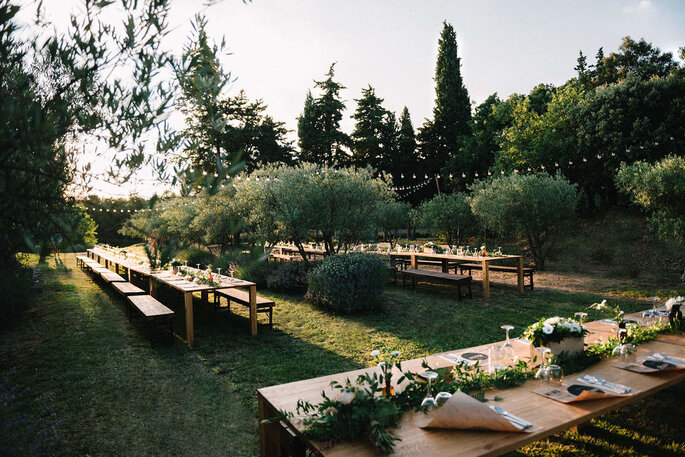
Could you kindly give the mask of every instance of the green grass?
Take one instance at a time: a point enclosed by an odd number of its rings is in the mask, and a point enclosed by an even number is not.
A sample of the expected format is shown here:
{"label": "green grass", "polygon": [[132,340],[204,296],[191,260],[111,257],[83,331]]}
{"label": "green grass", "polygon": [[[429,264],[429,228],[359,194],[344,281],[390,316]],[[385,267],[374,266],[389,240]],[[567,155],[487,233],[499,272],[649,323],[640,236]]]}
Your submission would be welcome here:
{"label": "green grass", "polygon": [[[191,350],[178,342],[172,346],[151,346],[147,326],[126,321],[122,301],[76,268],[70,255],[65,263],[70,270],[45,269],[45,289],[18,326],[0,337],[0,375],[15,366],[14,382],[31,388],[30,394],[21,399],[21,409],[35,413],[47,406],[53,406],[64,438],[61,446],[66,455],[166,455],[238,456],[258,454],[256,390],[261,387],[370,366],[369,350],[384,345],[400,349],[405,359],[481,344],[503,338],[502,324],[515,324],[514,336],[541,316],[570,315],[605,297],[628,312],[650,307],[647,302],[634,299],[647,296],[660,287],[650,283],[634,291],[612,283],[602,290],[565,291],[548,286],[519,296],[512,286],[494,286],[490,300],[483,300],[477,286],[474,300],[456,301],[453,288],[436,286],[407,287],[389,286],[380,312],[358,316],[335,316],[318,310],[300,296],[280,295],[260,290],[260,294],[277,300],[274,330],[261,329],[258,337],[249,336],[246,308],[234,305],[234,313],[215,313],[198,305],[196,316],[196,346]],[[676,386],[630,407],[594,420],[591,427],[581,433],[567,432],[526,447],[514,454],[530,456],[685,455],[681,431],[685,423],[680,412],[685,406],[682,386]],[[181,297],[169,290],[160,289],[162,302],[181,312]],[[184,329],[180,317],[175,328]]]}

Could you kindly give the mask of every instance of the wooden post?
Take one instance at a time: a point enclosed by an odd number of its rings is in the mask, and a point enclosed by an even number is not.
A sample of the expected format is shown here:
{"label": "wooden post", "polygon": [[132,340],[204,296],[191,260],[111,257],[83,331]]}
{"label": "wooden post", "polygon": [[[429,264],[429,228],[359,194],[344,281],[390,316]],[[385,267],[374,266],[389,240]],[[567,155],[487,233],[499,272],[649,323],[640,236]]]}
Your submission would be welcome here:
{"label": "wooden post", "polygon": [[417,267],[417,258],[416,254],[411,254],[410,257],[410,265],[411,269],[416,269]]}
{"label": "wooden post", "polygon": [[256,284],[250,286],[249,290],[250,306],[249,314],[250,314],[251,333],[253,336],[258,334],[257,325],[257,318],[256,295]]}
{"label": "wooden post", "polygon": [[202,290],[201,293],[201,299],[202,303],[204,306],[208,305],[208,291],[206,290]]}
{"label": "wooden post", "polygon": [[523,260],[522,256],[519,256],[517,260],[517,267],[518,291],[520,294],[524,294],[524,286],[523,265]]}
{"label": "wooden post", "polygon": [[437,189],[438,196],[440,196],[441,192],[440,191],[439,181],[437,175],[434,177]]}
{"label": "wooden post", "polygon": [[193,310],[193,293],[187,290],[184,294],[185,311],[186,329],[186,339],[189,346],[192,346],[194,342]]}
{"label": "wooden post", "polygon": [[157,290],[156,283],[154,280],[152,275],[151,274],[148,278],[149,289],[149,293],[152,297],[156,297],[157,293]]}
{"label": "wooden post", "polygon": [[449,273],[449,263],[448,259],[444,258],[442,260],[442,272],[445,273]]}
{"label": "wooden post", "polygon": [[489,282],[489,268],[487,260],[483,259],[485,260],[482,260],[482,269],[483,279],[482,277],[483,285],[483,295],[486,299],[490,297]]}
{"label": "wooden post", "polygon": [[131,271],[130,267],[125,267],[126,269],[128,282],[131,282]]}

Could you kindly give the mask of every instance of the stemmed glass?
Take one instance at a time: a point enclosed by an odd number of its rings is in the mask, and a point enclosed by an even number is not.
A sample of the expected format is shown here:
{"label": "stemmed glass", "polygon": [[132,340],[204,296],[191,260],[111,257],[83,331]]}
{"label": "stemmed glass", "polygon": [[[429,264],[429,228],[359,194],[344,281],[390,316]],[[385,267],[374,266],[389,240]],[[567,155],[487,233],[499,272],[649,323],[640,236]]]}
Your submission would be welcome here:
{"label": "stemmed glass", "polygon": [[200,263],[196,264],[197,268],[198,272],[200,269]]}
{"label": "stemmed glass", "polygon": [[562,369],[559,365],[555,364],[547,365],[547,372],[548,376],[547,381],[550,385],[551,384],[561,385],[563,378],[564,374]]}
{"label": "stemmed glass", "polygon": [[507,366],[511,366],[514,362],[515,356],[514,350],[510,339],[509,332],[515,328],[511,325],[503,325],[500,327],[506,331],[506,338],[504,343],[502,346],[503,355],[505,359]]}
{"label": "stemmed glass", "polygon": [[580,325],[582,326],[584,322],[585,317],[586,318],[588,314],[585,312],[576,312],[574,315],[574,317],[576,317]]}
{"label": "stemmed glass", "polygon": [[497,370],[501,370],[506,368],[505,361],[505,353],[503,347],[504,346],[494,345],[488,349],[489,372],[492,374],[496,373]]}
{"label": "stemmed glass", "polygon": [[221,267],[217,267],[217,274],[220,279],[221,277]]}
{"label": "stemmed glass", "polygon": [[541,353],[541,363],[540,367],[535,374],[535,379],[546,381],[549,381],[550,377],[550,373],[547,364],[547,358],[550,353],[551,355],[551,349],[544,347],[539,347],[535,349]]}
{"label": "stemmed glass", "polygon": [[431,388],[432,380],[438,377],[437,373],[429,370],[424,372],[421,376],[428,380],[426,397],[422,400],[421,407],[422,411],[429,412],[435,405],[435,400],[432,394]]}
{"label": "stemmed glass", "polygon": [[635,353],[636,347],[632,344],[624,342],[627,336],[627,329],[623,328],[619,328],[617,332],[618,334],[619,343],[612,351],[612,356],[619,356],[623,362],[630,362],[631,356]]}

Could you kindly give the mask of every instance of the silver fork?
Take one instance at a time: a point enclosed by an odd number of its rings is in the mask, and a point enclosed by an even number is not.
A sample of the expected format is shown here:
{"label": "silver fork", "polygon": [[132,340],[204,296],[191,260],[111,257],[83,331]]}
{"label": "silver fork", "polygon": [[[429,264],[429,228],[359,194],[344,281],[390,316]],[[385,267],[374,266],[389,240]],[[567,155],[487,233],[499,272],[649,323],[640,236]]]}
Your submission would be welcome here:
{"label": "silver fork", "polygon": [[515,425],[519,427],[524,430],[528,428],[532,427],[533,424],[526,421],[522,419],[512,415],[505,410],[499,406],[495,406],[491,407],[498,413],[507,419]]}

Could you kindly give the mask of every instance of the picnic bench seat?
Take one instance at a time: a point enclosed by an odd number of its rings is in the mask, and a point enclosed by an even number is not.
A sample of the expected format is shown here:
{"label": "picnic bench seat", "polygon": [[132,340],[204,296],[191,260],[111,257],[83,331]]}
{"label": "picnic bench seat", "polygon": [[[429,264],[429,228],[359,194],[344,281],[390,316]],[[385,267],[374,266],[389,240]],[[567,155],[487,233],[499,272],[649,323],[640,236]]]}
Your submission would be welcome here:
{"label": "picnic bench seat", "polygon": [[[221,301],[221,297],[225,297],[227,300],[226,310],[230,310],[231,301],[250,307],[250,298],[248,292],[233,288],[215,289],[214,292],[214,301],[215,311],[222,309]],[[275,301],[258,296],[257,295],[256,300],[257,313],[263,313],[268,314],[269,320],[268,327],[273,328],[273,308],[275,305]]]}
{"label": "picnic bench seat", "polygon": [[142,295],[130,295],[126,297],[131,306],[127,308],[127,314],[130,321],[132,317],[130,311],[131,308],[135,308],[141,316],[151,323],[158,323],[164,325],[166,325],[170,333],[170,341],[173,342],[173,324],[174,312],[150,295],[146,294]]}
{"label": "picnic bench seat", "polygon": [[104,272],[100,274],[101,277],[105,282],[115,284],[113,283],[121,282],[125,282],[126,280],[118,274],[114,272],[109,271],[105,272]]}
{"label": "picnic bench seat", "polygon": [[271,258],[275,260],[279,260],[291,261],[300,258],[300,256],[281,254],[272,253],[271,255],[270,253]]}
{"label": "picnic bench seat", "polygon": [[123,281],[125,282],[112,282],[111,284],[116,291],[123,296],[142,295],[146,292],[142,289],[129,282]]}
{"label": "picnic bench seat", "polygon": [[458,298],[460,301],[462,297],[461,290],[461,285],[464,284],[468,286],[468,297],[472,299],[471,276],[461,275],[416,269],[402,269],[403,279],[403,283],[406,284],[406,277],[410,276],[412,280],[412,286],[416,286],[416,277],[420,277],[436,279],[450,281],[456,283],[458,292]]}
{"label": "picnic bench seat", "polygon": [[93,262],[93,260],[86,256],[82,255],[77,255],[76,258],[76,265],[83,268],[86,264]]}
{"label": "picnic bench seat", "polygon": [[[482,265],[475,263],[464,263],[458,265],[460,275],[464,273],[466,271],[470,277],[472,270],[482,271]],[[517,274],[518,270],[516,266],[490,265],[488,267],[489,271],[512,273]],[[534,290],[534,282],[533,277],[535,268],[531,267],[523,267],[523,276],[529,278],[529,284],[523,286],[531,289],[529,290]]]}

